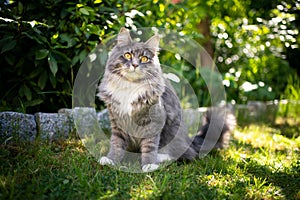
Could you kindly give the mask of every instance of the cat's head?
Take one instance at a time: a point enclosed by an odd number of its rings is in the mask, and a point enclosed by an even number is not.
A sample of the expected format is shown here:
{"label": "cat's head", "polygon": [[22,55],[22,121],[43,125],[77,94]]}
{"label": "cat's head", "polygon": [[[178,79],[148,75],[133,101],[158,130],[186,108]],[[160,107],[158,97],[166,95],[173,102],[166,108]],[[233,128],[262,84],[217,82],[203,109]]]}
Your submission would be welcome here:
{"label": "cat's head", "polygon": [[127,80],[135,82],[148,79],[151,79],[156,76],[160,76],[161,70],[158,57],[159,43],[159,38],[158,34],[153,36],[145,42],[137,42],[132,39],[128,30],[122,27],[117,38],[117,44],[112,50],[109,56],[107,64],[107,69],[109,72]]}

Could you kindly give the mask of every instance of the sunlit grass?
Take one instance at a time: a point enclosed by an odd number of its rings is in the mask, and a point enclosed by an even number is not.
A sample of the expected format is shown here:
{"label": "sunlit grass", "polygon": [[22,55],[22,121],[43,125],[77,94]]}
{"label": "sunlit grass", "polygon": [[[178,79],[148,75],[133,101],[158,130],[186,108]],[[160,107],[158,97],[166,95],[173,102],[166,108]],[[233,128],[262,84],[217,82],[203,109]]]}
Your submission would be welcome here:
{"label": "sunlit grass", "polygon": [[300,137],[295,133],[287,135],[283,132],[298,129],[290,124],[283,126],[252,125],[244,127],[238,127],[233,134],[233,139],[229,148],[224,150],[212,151],[207,157],[188,163],[174,163],[152,173],[144,174],[137,174],[121,172],[108,167],[100,166],[80,141],[76,140],[69,140],[61,143],[43,144],[0,145],[0,199],[300,199],[300,163],[299,159]]}

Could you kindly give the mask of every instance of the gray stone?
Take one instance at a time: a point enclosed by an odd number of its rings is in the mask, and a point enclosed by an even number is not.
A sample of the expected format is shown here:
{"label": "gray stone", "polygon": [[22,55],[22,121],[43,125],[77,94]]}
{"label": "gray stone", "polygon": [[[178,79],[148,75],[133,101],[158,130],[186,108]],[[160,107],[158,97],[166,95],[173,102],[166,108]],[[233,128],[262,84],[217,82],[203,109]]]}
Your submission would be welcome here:
{"label": "gray stone", "polygon": [[[93,121],[95,116],[96,116],[100,128],[104,133],[109,134],[111,133],[110,121],[107,108],[102,110],[103,111],[97,112],[94,108],[84,107],[77,107],[73,109],[69,109],[65,108],[59,110],[58,113],[63,113],[69,116],[71,121],[73,124],[73,129],[75,129],[74,118],[74,111],[76,115],[75,116],[76,119],[82,121],[77,123],[77,125],[81,126],[83,124],[88,124]],[[79,115],[83,115],[86,117],[84,118]],[[86,122],[83,123],[82,120]],[[81,130],[83,129],[81,128],[80,128]]]}
{"label": "gray stone", "polygon": [[37,135],[37,132],[35,119],[34,115],[20,113],[12,112],[1,112],[0,115],[0,141],[1,143],[5,143],[13,141],[15,142],[22,141],[34,141]]}
{"label": "gray stone", "polygon": [[72,117],[72,115],[73,109],[66,108],[62,108],[58,110],[58,113],[65,114],[71,117]]}
{"label": "gray stone", "polygon": [[250,113],[248,109],[247,105],[237,105],[235,106],[237,113],[237,120],[238,124],[246,124],[250,122],[251,122],[251,118]]}
{"label": "gray stone", "polygon": [[250,101],[249,101],[247,105],[236,105],[238,124],[242,124],[261,123],[272,124],[275,122],[278,109],[278,104],[277,104],[273,102]]}
{"label": "gray stone", "polygon": [[72,129],[72,125],[71,125],[69,117],[65,114],[59,113],[36,113],[35,115],[36,119],[38,134],[41,140],[51,141],[56,140],[54,141],[67,139]]}
{"label": "gray stone", "polygon": [[106,109],[102,110],[103,111],[97,113],[97,118],[99,122],[100,126],[100,127],[103,131],[104,133],[109,134],[111,133],[111,127],[108,111],[109,110]]}
{"label": "gray stone", "polygon": [[73,109],[73,116],[76,129],[78,134],[80,138],[88,149],[96,144],[100,141],[108,139],[106,135],[100,126],[95,108],[81,107],[77,107]]}
{"label": "gray stone", "polygon": [[249,115],[255,120],[261,120],[263,118],[264,114],[265,113],[267,108],[266,109],[266,104],[264,102],[258,101],[249,101],[247,105],[247,107],[249,111]]}
{"label": "gray stone", "polygon": [[63,108],[61,109],[59,109],[58,112],[60,114],[64,114],[68,117],[70,126],[70,132],[69,136],[73,137],[75,138],[77,134],[76,135],[76,130],[73,117],[73,109]]}
{"label": "gray stone", "polygon": [[96,111],[94,108],[90,107],[77,107],[73,109],[72,114],[76,129],[80,137],[84,137],[84,135],[88,135],[93,134],[93,133],[98,131],[99,127],[99,123],[98,123]]}
{"label": "gray stone", "polygon": [[277,102],[273,102],[273,101],[271,102],[267,102],[266,105],[266,109],[265,116],[266,122],[273,124],[275,123],[277,115],[279,108],[279,106]]}

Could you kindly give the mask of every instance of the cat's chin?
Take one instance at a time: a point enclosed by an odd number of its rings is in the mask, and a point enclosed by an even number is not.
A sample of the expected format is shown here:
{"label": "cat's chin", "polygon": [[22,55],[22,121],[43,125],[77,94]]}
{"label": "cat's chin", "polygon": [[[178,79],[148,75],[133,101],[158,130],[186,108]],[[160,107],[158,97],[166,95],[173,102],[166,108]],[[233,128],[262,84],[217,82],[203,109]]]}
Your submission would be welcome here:
{"label": "cat's chin", "polygon": [[140,72],[136,71],[131,71],[127,72],[124,76],[127,80],[132,81],[138,81],[142,79],[143,79],[144,75]]}

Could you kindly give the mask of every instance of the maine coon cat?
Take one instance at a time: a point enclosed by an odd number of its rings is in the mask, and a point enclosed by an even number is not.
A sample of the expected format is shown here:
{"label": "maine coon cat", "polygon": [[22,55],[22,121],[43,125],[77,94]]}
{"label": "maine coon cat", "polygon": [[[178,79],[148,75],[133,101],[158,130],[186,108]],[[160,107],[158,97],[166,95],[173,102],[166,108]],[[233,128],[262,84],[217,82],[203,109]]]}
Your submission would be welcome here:
{"label": "maine coon cat", "polygon": [[[117,44],[111,51],[107,62],[104,75],[99,87],[99,98],[104,101],[108,109],[111,123],[112,134],[110,141],[110,149],[108,155],[101,158],[99,162],[103,165],[114,165],[121,162],[126,151],[141,153],[141,167],[144,172],[152,171],[158,168],[160,163],[166,160],[191,160],[197,157],[207,132],[212,111],[208,112],[205,118],[203,126],[196,137],[190,138],[187,134],[187,129],[182,118],[182,110],[180,106],[180,102],[174,90],[168,80],[164,78],[160,65],[158,54],[160,37],[156,35],[153,36],[145,42],[137,42],[132,39],[128,30],[123,27],[117,37]],[[222,147],[228,143],[229,132],[233,127],[225,119],[225,125],[221,115],[219,124],[214,124],[214,131],[219,132],[216,147]],[[234,121],[233,117],[230,118]]]}

